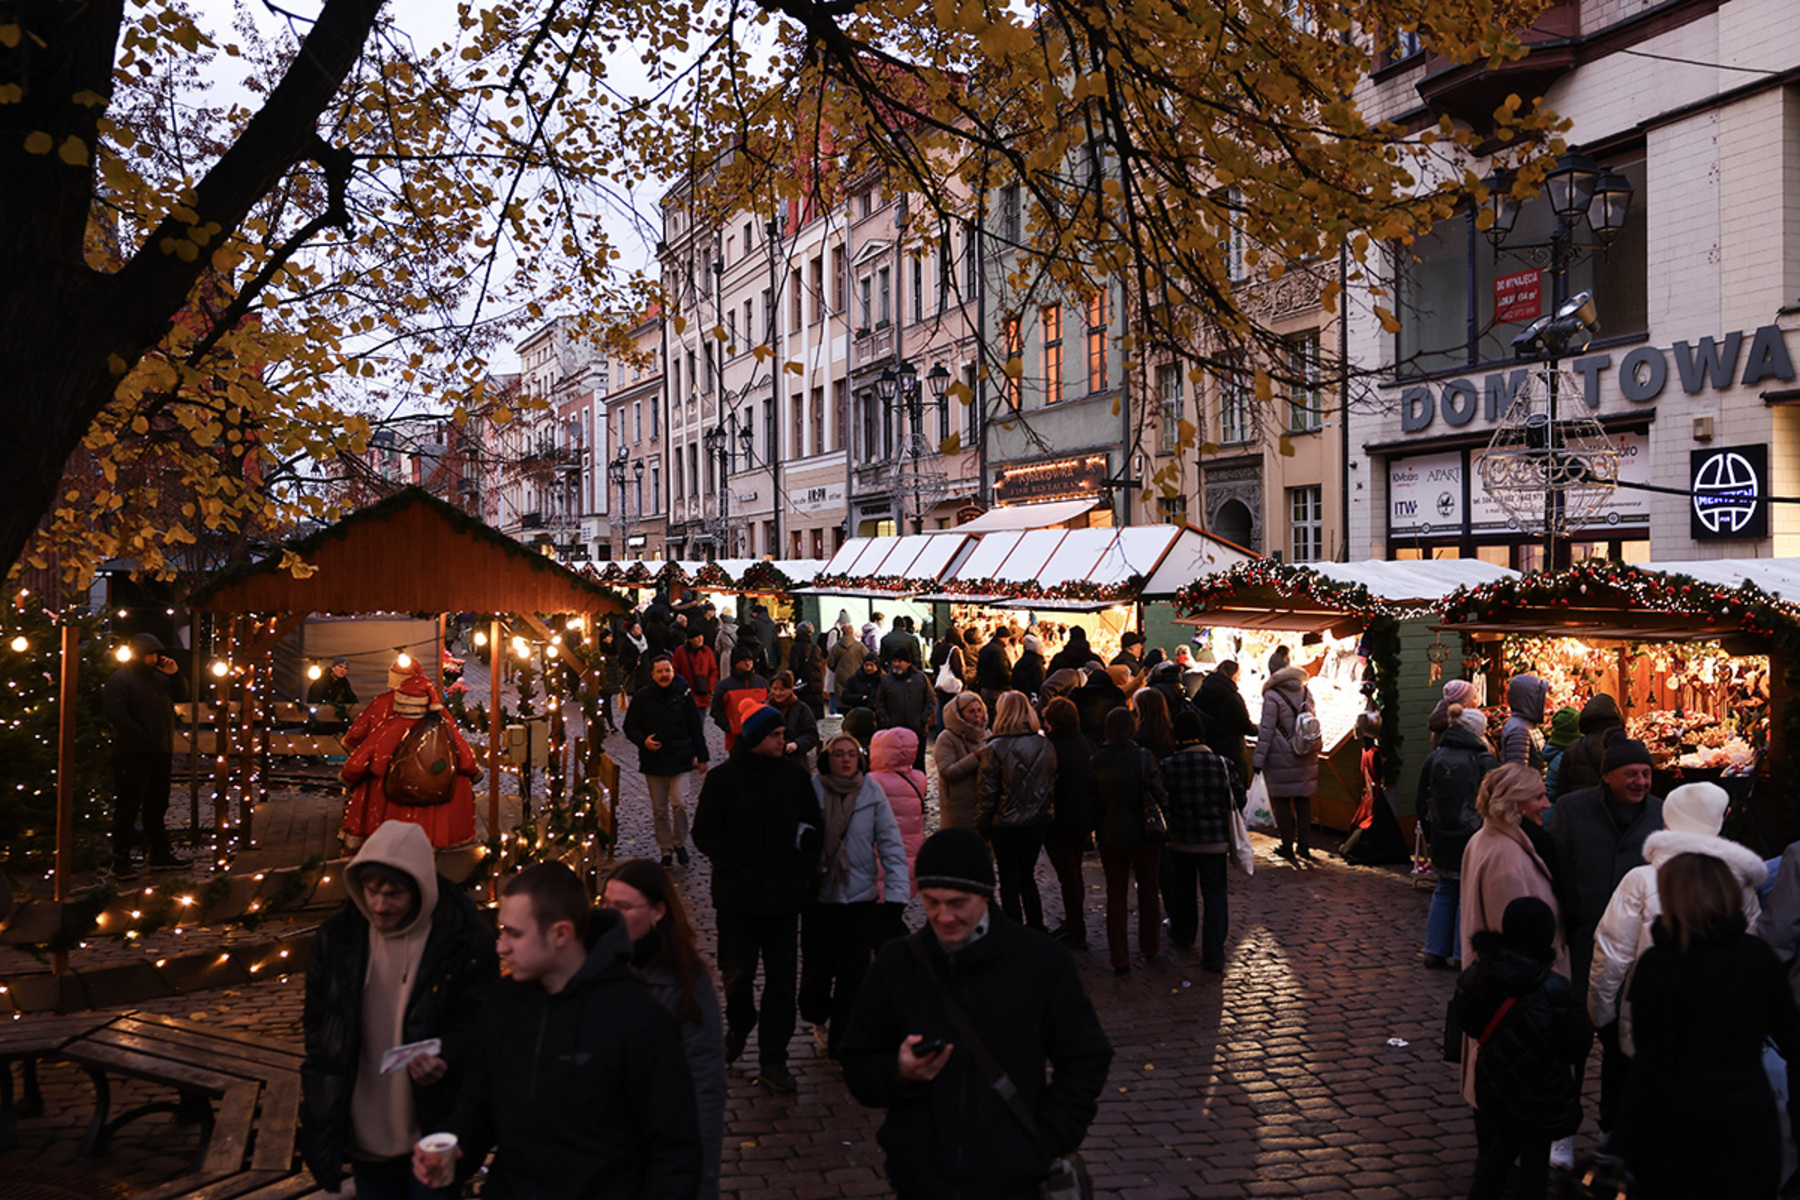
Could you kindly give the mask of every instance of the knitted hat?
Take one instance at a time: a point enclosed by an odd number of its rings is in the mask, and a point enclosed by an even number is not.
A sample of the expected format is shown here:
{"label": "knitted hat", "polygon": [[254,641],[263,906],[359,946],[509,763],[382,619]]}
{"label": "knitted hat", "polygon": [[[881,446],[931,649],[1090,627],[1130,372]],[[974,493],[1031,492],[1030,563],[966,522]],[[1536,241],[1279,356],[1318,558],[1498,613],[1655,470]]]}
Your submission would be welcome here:
{"label": "knitted hat", "polygon": [[1025,652],[1034,653],[1041,653],[1041,643],[1039,638],[1034,634],[1027,633],[1023,639],[1023,648]]}
{"label": "knitted hat", "polygon": [[756,653],[748,643],[740,643],[732,650],[731,661],[734,667],[740,662],[753,663],[756,658]]}
{"label": "knitted hat", "polygon": [[915,861],[916,884],[920,889],[943,888],[976,894],[992,899],[994,895],[994,868],[986,842],[974,831],[963,827],[939,830],[923,843]]}
{"label": "knitted hat", "polygon": [[140,660],[149,655],[163,653],[165,648],[162,642],[153,634],[146,632],[141,632],[131,636],[127,643],[134,657]]}
{"label": "knitted hat", "polygon": [[1573,706],[1564,706],[1556,711],[1551,721],[1551,732],[1547,740],[1550,745],[1564,749],[1582,736],[1579,726],[1580,713]]}
{"label": "knitted hat", "polygon": [[739,740],[749,746],[757,745],[772,733],[784,727],[784,718],[780,711],[770,705],[763,705],[751,713],[743,722]]}
{"label": "knitted hat", "polygon": [[1446,682],[1443,688],[1443,697],[1447,702],[1468,705],[1472,703],[1477,693],[1474,684],[1467,680],[1453,679]]}
{"label": "knitted hat", "polygon": [[1609,743],[1605,750],[1602,767],[1602,776],[1618,768],[1630,765],[1652,766],[1652,760],[1648,750],[1643,742],[1628,738],[1618,738]]}
{"label": "knitted hat", "polygon": [[1481,709],[1470,706],[1465,708],[1453,718],[1454,722],[1469,732],[1479,737],[1486,734],[1488,726],[1488,719]]}
{"label": "knitted hat", "polygon": [[1145,640],[1141,634],[1129,631],[1121,635],[1120,642],[1122,649],[1136,646],[1143,645]]}
{"label": "knitted hat", "polygon": [[1521,896],[1512,900],[1505,908],[1502,920],[1502,934],[1506,941],[1519,951],[1547,960],[1554,958],[1554,942],[1556,931],[1556,915],[1543,900],[1534,896]]}
{"label": "knitted hat", "polygon": [[1720,833],[1730,801],[1728,793],[1721,787],[1709,782],[1698,782],[1683,785],[1672,790],[1664,801],[1663,814],[1665,827],[1670,830],[1716,836]]}

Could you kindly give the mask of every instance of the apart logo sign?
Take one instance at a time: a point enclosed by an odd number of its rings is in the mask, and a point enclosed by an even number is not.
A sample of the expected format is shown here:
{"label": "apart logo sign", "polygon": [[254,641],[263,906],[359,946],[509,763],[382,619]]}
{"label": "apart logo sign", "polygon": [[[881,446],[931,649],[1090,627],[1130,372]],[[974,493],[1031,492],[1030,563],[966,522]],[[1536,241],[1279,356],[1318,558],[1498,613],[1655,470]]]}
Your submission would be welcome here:
{"label": "apart logo sign", "polygon": [[1766,497],[1768,446],[1764,444],[1695,450],[1691,452],[1690,489],[1692,496],[1690,532],[1697,541],[1767,537],[1767,506]]}

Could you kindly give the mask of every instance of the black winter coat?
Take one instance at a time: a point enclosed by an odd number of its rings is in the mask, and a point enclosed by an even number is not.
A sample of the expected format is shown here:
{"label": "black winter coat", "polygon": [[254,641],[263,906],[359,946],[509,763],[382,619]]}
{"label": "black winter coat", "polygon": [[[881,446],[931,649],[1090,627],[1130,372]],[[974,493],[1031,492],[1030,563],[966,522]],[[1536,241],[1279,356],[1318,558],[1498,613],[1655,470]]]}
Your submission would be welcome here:
{"label": "black winter coat", "polygon": [[1116,740],[1103,743],[1091,759],[1094,782],[1094,820],[1097,843],[1100,849],[1135,849],[1155,844],[1145,834],[1146,802],[1153,799],[1159,807],[1165,802],[1164,790],[1156,755],[1131,740]]}
{"label": "black winter coat", "polygon": [[[990,904],[988,934],[952,957],[946,956],[928,927],[884,946],[860,988],[840,1054],[848,1087],[862,1105],[888,1110],[878,1135],[899,1200],[1024,1200],[1035,1195],[1051,1158],[1077,1149],[1094,1117],[1113,1053],[1068,952],[1044,934],[1009,922]],[[992,1086],[947,1016],[939,992],[908,942],[917,940],[1034,1117],[1045,1143],[1037,1146]],[[956,1043],[947,1065],[930,1084],[906,1084],[897,1079],[896,1048],[911,1033]]]}
{"label": "black winter coat", "polygon": [[725,762],[709,771],[698,800],[692,828],[693,843],[712,863],[711,893],[715,909],[755,915],[783,915],[799,912],[818,875],[824,821],[808,771],[791,760],[756,754],[740,744]]}
{"label": "black winter coat", "polygon": [[1004,691],[1012,687],[1012,668],[1006,652],[1003,640],[996,638],[989,641],[984,645],[977,656],[975,684],[980,691]]}
{"label": "black winter coat", "polygon": [[[644,775],[671,776],[690,771],[696,762],[708,762],[709,756],[702,718],[687,682],[678,674],[667,688],[653,683],[635,693],[626,712],[622,730],[639,751],[639,769]],[[651,750],[644,744],[651,735],[659,739],[660,749]]]}
{"label": "black winter coat", "polygon": [[879,729],[906,728],[918,733],[922,742],[935,710],[935,699],[932,687],[921,670],[915,667],[904,674],[892,671],[883,676],[875,694],[874,709]]}
{"label": "black winter coat", "polygon": [[172,752],[174,723],[174,699],[179,689],[178,675],[167,675],[137,659],[114,670],[106,680],[103,690],[103,712],[113,730],[112,753],[116,755],[138,754],[167,755]]}
{"label": "black winter coat", "polygon": [[823,686],[826,667],[826,656],[809,633],[803,637],[797,634],[790,647],[787,668],[794,678],[795,690],[802,700],[812,704],[822,703],[824,696]]}
{"label": "black winter coat", "polygon": [[[1602,786],[1565,794],[1554,806],[1550,830],[1559,847],[1566,874],[1566,895],[1576,908],[1563,907],[1562,916],[1566,935],[1574,952],[1582,945],[1591,946],[1595,928],[1620,881],[1631,869],[1644,863],[1643,845],[1648,835],[1663,828],[1662,798],[1649,794],[1626,825],[1617,823],[1607,800],[1607,789]],[[1571,962],[1576,967],[1586,966],[1586,962]]]}
{"label": "black winter coat", "polygon": [[699,1186],[702,1160],[695,1091],[677,1021],[634,977],[629,968],[632,946],[620,916],[600,908],[589,919],[590,950],[582,967],[562,990],[552,995],[537,983],[506,979],[494,988],[482,1013],[470,1079],[454,1116],[446,1126],[464,1143],[458,1178],[474,1173],[491,1145],[497,1148],[483,1194],[501,1200],[690,1200]]}
{"label": "black winter coat", "polygon": [[1097,745],[1105,742],[1104,727],[1107,714],[1114,708],[1127,705],[1127,697],[1105,672],[1094,673],[1082,686],[1069,693],[1069,697],[1076,706],[1080,717],[1082,732]]}
{"label": "black winter coat", "polygon": [[1087,843],[1092,833],[1090,802],[1094,787],[1091,760],[1096,746],[1079,731],[1068,734],[1047,736],[1055,757],[1056,775],[1053,791],[1053,816],[1045,834],[1047,840]]}
{"label": "black winter coat", "polygon": [[1074,635],[1079,629],[1071,631],[1070,639],[1051,659],[1047,668],[1051,672],[1061,669],[1084,669],[1089,661],[1098,661],[1098,656],[1086,640],[1084,635],[1078,638]]}
{"label": "black winter coat", "polygon": [[1629,993],[1636,1055],[1609,1147],[1627,1159],[1643,1189],[1632,1193],[1658,1200],[1686,1200],[1698,1196],[1744,1197],[1773,1195],[1780,1182],[1781,1156],[1777,1121],[1790,1116],[1778,1113],[1762,1062],[1764,1039],[1772,1039],[1787,1063],[1791,1114],[1800,1081],[1800,1019],[1778,959],[1766,943],[1745,933],[1741,917],[1682,951],[1659,920],[1652,932],[1656,943],[1638,960]]}
{"label": "black winter coat", "polygon": [[1469,841],[1481,827],[1483,821],[1476,808],[1476,798],[1482,778],[1499,763],[1481,737],[1455,723],[1445,729],[1437,747],[1424,759],[1418,787],[1418,814],[1425,823],[1434,868],[1440,876],[1459,879],[1462,856]]}
{"label": "black winter coat", "polygon": [[[303,1022],[306,1057],[301,1069],[303,1102],[299,1143],[302,1155],[316,1182],[327,1191],[338,1191],[349,1142],[350,1103],[362,1044],[362,1005],[369,950],[369,921],[348,901],[317,931],[307,969]],[[403,1019],[404,1043],[439,1037],[448,1069],[444,1078],[431,1086],[412,1085],[418,1125],[427,1132],[442,1128],[456,1103],[458,1089],[475,1052],[476,1025],[485,999],[499,977],[493,929],[472,900],[457,885],[440,876],[432,922]]]}
{"label": "black winter coat", "polygon": [[844,711],[855,708],[865,708],[874,711],[876,695],[884,677],[880,671],[871,674],[859,670],[844,686],[839,697],[839,708]]}
{"label": "black winter coat", "polygon": [[1250,718],[1243,696],[1232,679],[1214,670],[1203,678],[1193,702],[1202,716],[1207,744],[1237,766],[1246,783],[1250,777],[1250,751],[1245,739],[1259,734],[1259,723]]}
{"label": "black winter coat", "polygon": [[1041,688],[1046,676],[1044,659],[1040,652],[1026,651],[1021,654],[1019,659],[1012,667],[1010,682],[1010,688],[1029,696],[1035,696]]}
{"label": "black winter coat", "polygon": [[993,828],[1009,829],[1049,826],[1053,816],[1056,763],[1053,749],[1044,738],[1034,733],[990,736],[978,770],[976,828],[985,835]]}
{"label": "black winter coat", "polygon": [[1476,1052],[1475,1085],[1479,1109],[1509,1125],[1555,1139],[1573,1134],[1580,1124],[1582,1112],[1574,1065],[1586,1058],[1594,1035],[1583,1004],[1565,978],[1552,972],[1551,964],[1516,950],[1495,932],[1476,933],[1472,944],[1480,957],[1460,975],[1452,1005],[1469,1039],[1480,1039],[1509,996],[1516,1000]]}

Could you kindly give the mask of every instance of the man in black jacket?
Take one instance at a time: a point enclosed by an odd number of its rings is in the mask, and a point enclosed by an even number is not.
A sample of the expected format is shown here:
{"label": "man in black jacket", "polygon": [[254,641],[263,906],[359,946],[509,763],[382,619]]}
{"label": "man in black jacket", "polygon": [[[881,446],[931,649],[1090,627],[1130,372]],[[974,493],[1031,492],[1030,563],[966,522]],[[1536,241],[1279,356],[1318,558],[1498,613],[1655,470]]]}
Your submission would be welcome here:
{"label": "man in black jacket", "polygon": [[[435,871],[434,851],[422,827],[394,819],[374,830],[344,875],[350,900],[320,927],[308,965],[303,1015],[306,1055],[301,1074],[303,1104],[300,1146],[305,1162],[321,1189],[340,1191],[346,1157],[351,1157],[359,1197],[406,1196],[412,1146],[423,1133],[439,1129],[454,1107],[457,1088],[472,1058],[474,1031],[483,999],[499,976],[493,934],[471,898]],[[440,1040],[440,1048],[384,1075],[381,1062],[386,1051],[429,1039]]]}
{"label": "man in black jacket", "polygon": [[109,675],[103,691],[103,712],[113,731],[112,763],[115,781],[115,797],[111,836],[114,875],[122,880],[136,876],[130,852],[137,841],[137,822],[142,819],[146,865],[153,869],[179,869],[188,861],[174,854],[167,836],[164,820],[170,796],[174,723],[173,702],[178,687],[177,664],[154,635],[142,632],[128,639],[133,658]]}
{"label": "man in black jacket", "polygon": [[879,640],[879,654],[883,668],[890,667],[897,653],[903,648],[909,650],[915,664],[923,660],[922,645],[912,631],[911,617],[900,616],[895,618],[893,629]]}
{"label": "man in black jacket", "polygon": [[[1051,1159],[1079,1148],[1096,1110],[1113,1053],[1067,951],[1048,936],[1009,922],[993,904],[994,870],[981,837],[970,829],[949,829],[933,834],[917,855],[918,883],[929,926],[883,947],[859,992],[842,1052],[846,1083],[860,1103],[888,1111],[878,1135],[898,1200],[1024,1200],[1037,1196]],[[1037,1126],[1034,1138],[979,1063],[946,1006],[948,995],[959,1006]],[[931,1053],[915,1053],[928,1043],[939,1047]]]}
{"label": "man in black jacket", "polygon": [[652,812],[654,834],[664,867],[670,867],[672,855],[684,867],[690,862],[686,844],[689,824],[686,797],[688,773],[697,769],[704,776],[710,756],[698,707],[686,681],[678,675],[668,654],[658,654],[651,663],[651,684],[634,694],[624,722],[624,733],[639,750],[640,772],[645,776]]}
{"label": "man in black jacket", "polygon": [[930,684],[916,667],[917,657],[910,647],[902,646],[896,652],[888,673],[882,679],[875,694],[875,712],[878,729],[905,728],[914,731],[918,739],[914,768],[923,769],[928,728],[935,713],[935,697]]}
{"label": "man in black jacket", "polygon": [[[819,802],[806,769],[786,757],[787,729],[781,712],[766,705],[747,716],[731,757],[710,772],[700,794],[693,829],[693,843],[712,862],[711,888],[718,934],[718,959],[726,995],[726,1059],[732,1063],[742,1054],[752,1029],[759,1029],[759,1083],[781,1093],[792,1093],[796,1086],[787,1065],[788,1047],[796,1025],[798,915],[818,874],[823,823]],[[760,1016],[756,1002],[755,979],[759,958],[765,975]]]}
{"label": "man in black jacket", "polygon": [[461,1184],[495,1148],[485,1194],[541,1200],[687,1200],[697,1194],[702,1153],[695,1093],[677,1021],[631,974],[632,943],[621,915],[613,909],[593,910],[584,886],[564,863],[547,862],[531,866],[506,884],[499,908],[499,951],[511,975],[494,988],[482,1010],[467,1084],[454,1114],[442,1128],[458,1137],[457,1167],[414,1151],[414,1176],[429,1187]]}
{"label": "man in black jacket", "polygon": [[980,650],[976,661],[975,682],[977,690],[988,709],[990,724],[993,718],[998,697],[1011,687],[1012,662],[1008,652],[1006,632],[1003,627],[995,627],[986,645]]}

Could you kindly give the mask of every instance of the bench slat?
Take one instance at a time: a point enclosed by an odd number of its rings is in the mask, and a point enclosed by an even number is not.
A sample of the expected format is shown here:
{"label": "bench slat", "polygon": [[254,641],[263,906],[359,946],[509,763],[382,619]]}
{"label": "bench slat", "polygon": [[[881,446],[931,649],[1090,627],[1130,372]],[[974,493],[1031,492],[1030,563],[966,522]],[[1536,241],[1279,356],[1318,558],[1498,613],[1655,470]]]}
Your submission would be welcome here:
{"label": "bench slat", "polygon": [[284,1171],[293,1169],[300,1112],[301,1092],[299,1075],[286,1073],[268,1081],[262,1091],[260,1113],[257,1118],[251,1164],[252,1169]]}
{"label": "bench slat", "polygon": [[156,1060],[164,1060],[217,1073],[223,1076],[260,1081],[269,1074],[277,1073],[280,1069],[212,1053],[210,1049],[189,1043],[143,1037],[118,1029],[99,1030],[80,1041],[82,1046],[103,1046],[131,1052]]}
{"label": "bench slat", "polygon": [[285,1040],[243,1032],[228,1028],[211,1026],[182,1018],[141,1011],[136,1011],[126,1015],[137,1021],[159,1025],[172,1030],[239,1043],[258,1049],[279,1050],[303,1058],[302,1049]]}
{"label": "bench slat", "polygon": [[52,1050],[71,1040],[85,1036],[110,1024],[115,1018],[111,1015],[78,1014],[69,1016],[35,1017],[0,1023],[0,1054],[17,1054]]}
{"label": "bench slat", "polygon": [[318,1187],[308,1171],[303,1170],[298,1173],[280,1181],[266,1185],[253,1192],[244,1194],[238,1200],[296,1200],[300,1197],[326,1197],[330,1194]]}
{"label": "bench slat", "polygon": [[85,1039],[66,1046],[59,1052],[62,1057],[79,1064],[143,1079],[197,1088],[209,1092],[216,1097],[245,1082],[241,1077],[202,1069],[174,1059],[124,1049]]}
{"label": "bench slat", "polygon": [[244,1082],[229,1088],[219,1102],[212,1139],[207,1149],[203,1173],[243,1171],[256,1114],[257,1102],[262,1086],[256,1082]]}
{"label": "bench slat", "polygon": [[220,1177],[208,1177],[203,1174],[189,1174],[179,1177],[148,1191],[136,1194],[132,1200],[231,1200],[253,1194],[257,1189],[267,1187],[274,1181],[283,1182],[276,1172],[233,1172]]}
{"label": "bench slat", "polygon": [[194,1034],[169,1028],[163,1025],[128,1017],[120,1020],[105,1032],[108,1038],[118,1035],[127,1035],[167,1045],[255,1065],[264,1077],[271,1072],[297,1071],[304,1059],[303,1055],[278,1048],[253,1047],[209,1035]]}

